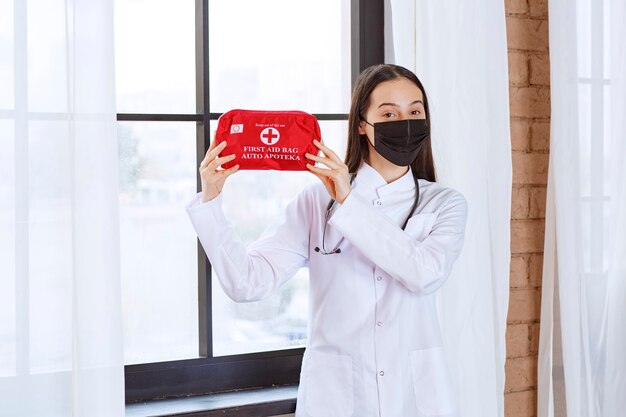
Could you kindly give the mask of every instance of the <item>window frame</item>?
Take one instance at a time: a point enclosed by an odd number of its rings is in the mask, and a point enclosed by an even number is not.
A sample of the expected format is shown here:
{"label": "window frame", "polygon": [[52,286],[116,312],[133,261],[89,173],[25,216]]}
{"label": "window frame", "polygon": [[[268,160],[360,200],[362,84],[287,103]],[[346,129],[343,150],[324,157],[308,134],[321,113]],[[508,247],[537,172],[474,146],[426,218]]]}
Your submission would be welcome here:
{"label": "window frame", "polygon": [[[200,358],[128,365],[124,366],[126,403],[244,389],[298,384],[304,348],[290,349],[213,357],[212,346],[212,324],[211,309],[212,291],[211,266],[198,240],[197,242],[198,272],[199,353]],[[117,121],[123,121],[196,122],[196,160],[198,166],[210,145],[210,121],[218,119],[221,113],[211,113],[209,98],[209,0],[195,0],[196,66],[196,114],[163,114],[117,113]],[[384,62],[384,3],[380,0],[351,0],[351,73],[352,85],[360,72],[368,66]],[[325,114],[313,114],[321,121],[348,120],[348,114],[329,113]],[[196,179],[198,188],[200,192],[199,172]]]}

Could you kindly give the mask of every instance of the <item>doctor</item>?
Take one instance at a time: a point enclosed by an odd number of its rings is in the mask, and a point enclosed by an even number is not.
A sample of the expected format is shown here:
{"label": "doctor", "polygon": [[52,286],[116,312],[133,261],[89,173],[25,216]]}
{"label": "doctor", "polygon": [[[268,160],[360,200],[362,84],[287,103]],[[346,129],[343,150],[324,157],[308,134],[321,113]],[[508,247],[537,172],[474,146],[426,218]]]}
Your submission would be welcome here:
{"label": "doctor", "polygon": [[456,416],[458,412],[451,384],[436,312],[435,293],[444,283],[463,246],[468,204],[462,194],[437,183],[432,157],[428,101],[422,84],[411,71],[396,65],[379,65],[366,69],[357,79],[350,110],[347,154],[345,162],[321,142],[314,141],[321,152],[317,155],[306,154],[311,162],[307,167],[322,182],[303,189],[278,218],[271,223],[258,240],[246,248],[237,239],[222,210],[221,191],[226,179],[239,169],[218,170],[221,164],[234,159],[231,155],[219,156],[225,143],[210,148],[200,166],[202,189],[188,204],[186,208],[203,247],[219,277],[224,290],[233,300],[243,302],[263,299],[276,290],[305,265],[310,269],[310,300],[307,347],[304,355],[296,409],[296,417],[395,417]]}

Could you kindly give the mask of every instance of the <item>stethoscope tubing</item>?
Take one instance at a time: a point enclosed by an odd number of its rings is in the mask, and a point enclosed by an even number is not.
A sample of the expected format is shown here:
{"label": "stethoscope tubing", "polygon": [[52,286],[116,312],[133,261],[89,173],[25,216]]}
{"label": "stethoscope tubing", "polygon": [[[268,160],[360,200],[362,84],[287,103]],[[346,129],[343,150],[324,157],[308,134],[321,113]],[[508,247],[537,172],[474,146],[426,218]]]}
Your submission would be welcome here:
{"label": "stethoscope tubing", "polygon": [[[327,226],[331,211],[335,203],[335,199],[331,198],[326,208],[325,218],[325,222],[322,237],[322,246],[321,250],[318,246],[315,247],[315,251],[323,255],[341,254],[341,249],[338,247],[343,243],[344,237],[341,238],[334,249],[328,253],[325,249],[325,234]],[[418,179],[416,175],[413,175],[415,186],[416,193],[414,201],[410,212],[408,216],[404,222],[402,226],[402,230],[405,230],[409,220],[413,215],[416,209],[419,202],[420,193]],[[351,187],[356,176],[356,173],[352,173],[350,180]]]}

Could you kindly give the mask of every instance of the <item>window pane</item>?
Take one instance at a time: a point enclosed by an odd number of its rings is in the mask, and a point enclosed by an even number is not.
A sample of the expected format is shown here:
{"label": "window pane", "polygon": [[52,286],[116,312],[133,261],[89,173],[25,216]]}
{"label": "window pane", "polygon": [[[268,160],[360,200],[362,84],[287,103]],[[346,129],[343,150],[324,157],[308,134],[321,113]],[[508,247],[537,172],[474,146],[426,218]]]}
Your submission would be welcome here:
{"label": "window pane", "polygon": [[[72,279],[74,266],[72,262],[72,167],[69,125],[66,121],[40,120],[28,122],[28,161],[19,160],[28,165],[28,253],[17,252],[16,262],[23,262],[27,256],[28,278],[28,289],[16,282],[21,289],[16,306],[21,309],[25,304],[38,307],[20,311],[23,320],[28,314],[28,346],[18,344],[17,353],[18,358],[23,357],[24,349],[28,350],[29,373],[42,373],[71,369],[72,336]],[[43,173],[43,166],[56,167]],[[24,234],[24,230],[15,229],[17,234]],[[22,183],[19,173],[15,178]],[[17,279],[24,278],[18,272]],[[15,213],[23,217],[26,213]],[[16,331],[21,331],[18,323]]]}
{"label": "window pane", "polygon": [[592,147],[594,142],[591,117],[592,103],[592,88],[599,88],[588,84],[578,84],[578,114],[580,115],[578,120],[579,142],[580,151],[579,155],[581,171],[580,179],[581,195],[590,195],[592,191],[592,179],[595,178],[592,174],[592,163],[591,159]]}
{"label": "window pane", "polygon": [[350,79],[350,0],[323,0],[307,2],[288,0],[239,0],[221,1],[209,1],[210,106],[211,112],[222,112],[235,108],[258,109],[297,109],[315,113],[347,113],[349,107]]}
{"label": "window pane", "polygon": [[120,197],[121,264],[125,349],[125,364],[140,363],[198,357],[198,325],[197,262],[196,236],[183,206],[196,193],[196,123],[152,122],[119,122]]}
{"label": "window pane", "polygon": [[[213,325],[214,355],[217,356],[305,346],[306,338],[306,326],[308,310],[308,269],[301,269],[294,278],[287,282],[277,293],[262,301],[250,303],[235,303],[226,296],[221,288],[215,272],[213,270]],[[242,171],[229,178],[223,191],[224,197],[223,205],[225,212],[234,225],[238,235],[246,245],[257,239],[270,222],[292,199],[306,184],[320,182],[315,176],[307,172],[261,171]],[[347,122],[343,121],[336,122],[319,122],[325,143],[344,158],[347,132]]]}
{"label": "window pane", "polygon": [[115,0],[115,47],[117,108],[119,113],[195,113],[195,2],[191,0],[179,1],[153,0]]}
{"label": "window pane", "polygon": [[3,59],[0,60],[0,91],[3,91],[0,95],[0,109],[12,109],[14,97],[14,73],[13,69],[14,63],[14,33],[13,22],[14,18],[13,5],[13,1],[2,1],[0,4],[0,45],[2,45],[2,51]]}
{"label": "window pane", "polygon": [[16,222],[15,199],[16,186],[15,159],[15,142],[13,120],[0,120],[0,278],[0,344],[0,377],[15,374],[16,360],[16,297],[22,297],[16,294],[16,231],[15,226]]}
{"label": "window pane", "polygon": [[19,49],[14,49],[14,59],[19,59],[20,55],[26,53],[27,68],[16,68],[17,75],[21,77],[27,74],[28,106],[29,111],[38,112],[64,112],[68,110],[68,96],[69,92],[68,77],[68,60],[60,58],[68,55],[67,34],[66,5],[62,1],[30,0],[28,4],[27,19],[27,52]]}
{"label": "window pane", "polygon": [[576,11],[577,24],[576,26],[578,38],[577,37],[578,46],[577,50],[578,58],[578,77],[585,78],[591,77],[591,54],[592,50],[591,45],[592,18],[591,11],[591,0],[579,0],[575,3]]}

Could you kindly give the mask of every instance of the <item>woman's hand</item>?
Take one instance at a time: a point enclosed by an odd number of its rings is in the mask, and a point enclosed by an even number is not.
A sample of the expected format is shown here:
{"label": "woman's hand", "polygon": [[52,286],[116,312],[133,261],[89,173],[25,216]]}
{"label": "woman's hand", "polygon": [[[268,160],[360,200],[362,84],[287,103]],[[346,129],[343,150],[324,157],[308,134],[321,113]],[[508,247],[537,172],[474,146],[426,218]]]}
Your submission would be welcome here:
{"label": "woman's hand", "polygon": [[233,154],[221,157],[218,157],[219,153],[227,146],[225,141],[215,146],[216,141],[213,140],[203,160],[200,165],[199,169],[202,187],[202,202],[206,202],[211,200],[221,193],[224,184],[227,177],[238,171],[239,167],[238,164],[226,170],[217,170],[221,165],[234,159],[235,155]]}
{"label": "woman's hand", "polygon": [[321,150],[324,156],[319,156],[305,153],[305,157],[319,163],[324,165],[330,169],[319,168],[311,164],[306,164],[307,168],[322,181],[331,197],[341,204],[347,197],[351,190],[350,177],[348,168],[338,156],[329,148],[319,141],[313,140],[314,144]]}

